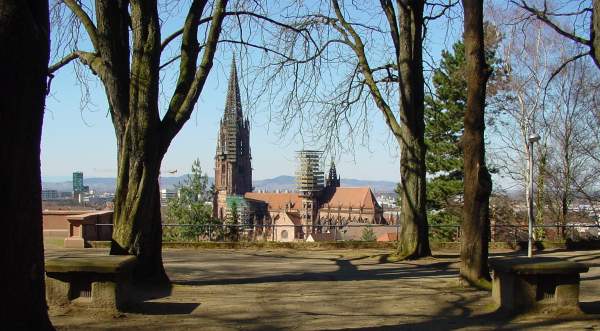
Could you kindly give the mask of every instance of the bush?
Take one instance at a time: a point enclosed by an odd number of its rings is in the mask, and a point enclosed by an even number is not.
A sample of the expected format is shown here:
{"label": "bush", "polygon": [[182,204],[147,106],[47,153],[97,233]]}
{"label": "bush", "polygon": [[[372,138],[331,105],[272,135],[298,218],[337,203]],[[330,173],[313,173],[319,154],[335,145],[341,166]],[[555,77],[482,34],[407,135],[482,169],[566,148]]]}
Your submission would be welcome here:
{"label": "bush", "polygon": [[361,241],[363,241],[372,242],[377,240],[377,238],[371,226],[366,226],[368,227],[363,228],[361,236]]}

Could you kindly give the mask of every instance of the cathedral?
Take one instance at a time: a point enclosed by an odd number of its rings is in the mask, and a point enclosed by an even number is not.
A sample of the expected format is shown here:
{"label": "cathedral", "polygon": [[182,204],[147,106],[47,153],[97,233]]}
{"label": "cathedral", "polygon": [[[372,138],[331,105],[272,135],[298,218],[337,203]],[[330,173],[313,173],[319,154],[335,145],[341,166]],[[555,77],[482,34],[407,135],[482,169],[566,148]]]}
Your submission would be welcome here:
{"label": "cathedral", "polygon": [[[254,237],[262,236],[265,240],[283,241],[306,240],[334,240],[341,239],[328,230],[351,224],[385,224],[382,208],[377,202],[371,189],[367,187],[340,187],[340,179],[333,160],[326,175],[319,171],[320,155],[318,151],[299,151],[301,161],[300,170],[297,174],[298,191],[293,193],[253,192],[249,120],[243,116],[235,58],[232,63],[224,112],[219,127],[215,159],[215,194],[213,200],[213,217],[224,221],[232,219],[232,210],[238,223],[243,224]],[[308,187],[306,177],[310,183]]]}

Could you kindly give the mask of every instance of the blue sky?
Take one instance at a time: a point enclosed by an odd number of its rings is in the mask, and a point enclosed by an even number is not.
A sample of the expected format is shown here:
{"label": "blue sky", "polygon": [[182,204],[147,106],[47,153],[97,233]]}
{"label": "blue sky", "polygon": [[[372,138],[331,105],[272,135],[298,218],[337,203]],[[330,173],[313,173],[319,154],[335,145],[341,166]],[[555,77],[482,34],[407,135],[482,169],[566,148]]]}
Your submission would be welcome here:
{"label": "blue sky", "polygon": [[[68,65],[58,72],[52,82],[51,95],[47,98],[42,140],[42,176],[44,180],[52,181],[69,179],[73,171],[83,171],[86,177],[116,177],[116,143],[113,126],[107,113],[107,105],[103,87],[98,79],[90,75],[90,103],[86,109],[81,109],[81,91],[73,65]],[[194,159],[199,158],[203,168],[209,175],[213,175],[215,145],[219,121],[222,116],[232,53],[222,46],[217,53],[214,66],[192,116],[172,143],[165,157],[161,168],[165,176],[167,171],[178,170],[178,175],[188,172]],[[269,122],[268,112],[262,112],[260,103],[251,113],[251,144],[255,179],[271,178],[280,175],[293,175],[295,168],[294,151],[304,148],[315,148],[309,145],[302,145],[300,139],[291,135],[281,138],[277,133],[277,123]],[[399,161],[396,143],[391,138],[378,110],[373,108],[373,121],[368,146],[356,146],[354,155],[344,155],[335,160],[341,177],[352,178],[399,181]],[[428,43],[431,54],[436,58],[444,47],[452,43],[462,33],[455,28],[448,31],[443,23],[430,26],[430,39]],[[171,26],[166,25],[165,30],[172,30]],[[177,25],[177,18],[170,22]],[[240,81],[248,78],[240,75]],[[243,102],[246,96],[242,93]]]}

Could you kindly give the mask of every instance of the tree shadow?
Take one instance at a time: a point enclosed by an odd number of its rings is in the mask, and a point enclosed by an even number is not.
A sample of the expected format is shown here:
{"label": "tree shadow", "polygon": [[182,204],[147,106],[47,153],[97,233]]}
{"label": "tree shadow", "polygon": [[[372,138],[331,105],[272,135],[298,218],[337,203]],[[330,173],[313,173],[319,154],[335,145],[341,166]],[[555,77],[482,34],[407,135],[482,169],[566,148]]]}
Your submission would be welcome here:
{"label": "tree shadow", "polygon": [[423,319],[419,321],[367,327],[351,328],[328,328],[328,330],[404,330],[461,330],[465,328],[486,329],[519,330],[523,330],[531,328],[538,328],[546,326],[550,327],[569,322],[599,322],[597,313],[600,311],[600,302],[586,303],[582,304],[583,314],[563,315],[552,316],[544,315],[511,314],[501,310],[491,311],[487,312],[483,308],[480,313],[472,310],[469,305],[476,304],[479,298],[467,298],[459,295],[459,299],[451,303],[451,306],[440,310],[432,315],[404,315],[402,316]]}
{"label": "tree shadow", "polygon": [[[375,280],[414,279],[419,279],[423,277],[439,277],[458,276],[457,271],[448,267],[455,262],[449,261],[432,263],[424,265],[406,262],[399,263],[397,267],[374,268],[363,270],[360,269],[352,263],[353,259],[337,258],[331,258],[329,259],[320,259],[334,262],[338,269],[332,271],[291,273],[282,273],[278,274],[252,277],[234,278],[221,277],[216,279],[178,279],[174,276],[171,277],[173,284],[198,286],[205,285],[232,285],[270,283],[300,281],[352,281]],[[179,270],[175,273],[181,273],[183,270]]]}
{"label": "tree shadow", "polygon": [[192,303],[170,302],[140,302],[132,305],[125,310],[125,312],[132,313],[148,315],[172,315],[191,314],[196,308],[200,306],[200,303]]}
{"label": "tree shadow", "polygon": [[593,301],[591,302],[580,302],[580,307],[582,311],[586,314],[600,314],[600,301]]}

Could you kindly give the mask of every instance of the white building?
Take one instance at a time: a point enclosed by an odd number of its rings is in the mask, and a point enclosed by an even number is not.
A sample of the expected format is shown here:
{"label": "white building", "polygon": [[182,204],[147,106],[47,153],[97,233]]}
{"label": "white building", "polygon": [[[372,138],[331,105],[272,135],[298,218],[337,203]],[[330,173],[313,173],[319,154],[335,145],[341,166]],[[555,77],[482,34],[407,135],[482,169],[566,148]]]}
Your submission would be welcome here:
{"label": "white building", "polygon": [[165,189],[161,189],[160,192],[160,200],[162,205],[166,205],[168,201],[177,197],[178,197],[178,191],[171,190]]}
{"label": "white building", "polygon": [[42,200],[43,201],[53,200],[57,200],[59,199],[59,195],[57,190],[42,190],[41,194]]}

